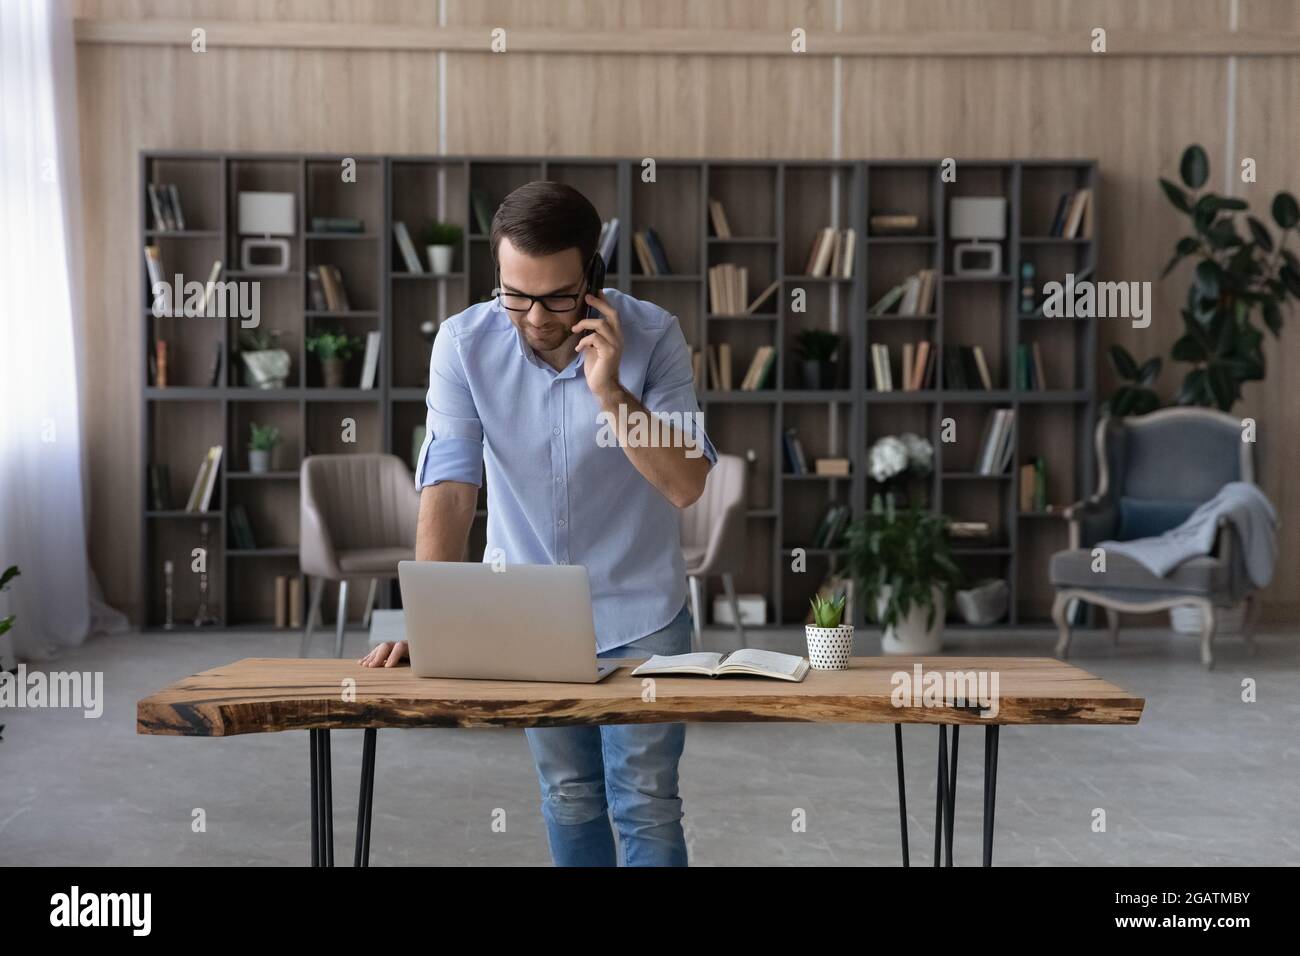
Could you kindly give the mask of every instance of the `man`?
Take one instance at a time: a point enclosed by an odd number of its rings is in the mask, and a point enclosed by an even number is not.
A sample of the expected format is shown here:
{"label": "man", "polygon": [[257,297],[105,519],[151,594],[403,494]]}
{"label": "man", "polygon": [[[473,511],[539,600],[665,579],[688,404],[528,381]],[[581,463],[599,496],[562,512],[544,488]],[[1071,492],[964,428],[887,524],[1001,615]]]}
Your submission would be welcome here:
{"label": "man", "polygon": [[[486,458],[488,518],[486,559],[513,564],[581,564],[589,571],[598,658],[688,653],[692,623],[687,604],[678,510],[698,500],[717,453],[700,425],[689,348],[673,314],[613,289],[587,288],[587,274],[597,250],[601,221],[590,201],[568,185],[534,181],[510,193],[494,216],[489,240],[498,272],[496,296],[442,322],[432,350],[426,436],[415,475],[421,494],[415,553],[418,560],[463,561]],[[686,865],[677,772],[686,729],[679,723],[527,729],[526,735],[535,760],[551,854],[556,865],[616,865],[610,811],[625,865]],[[380,645],[361,661],[368,666],[394,666],[406,657],[406,642]],[[590,305],[601,317],[585,318]]]}

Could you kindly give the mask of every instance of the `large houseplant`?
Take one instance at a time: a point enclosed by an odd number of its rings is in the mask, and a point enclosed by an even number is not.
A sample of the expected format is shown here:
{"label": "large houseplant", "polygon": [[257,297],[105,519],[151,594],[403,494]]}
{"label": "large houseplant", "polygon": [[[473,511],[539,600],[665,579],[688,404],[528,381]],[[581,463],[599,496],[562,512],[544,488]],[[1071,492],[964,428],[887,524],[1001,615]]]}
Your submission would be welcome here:
{"label": "large houseplant", "polygon": [[1250,204],[1243,199],[1219,195],[1204,188],[1211,170],[1203,147],[1193,144],[1184,151],[1180,164],[1181,186],[1161,177],[1160,184],[1169,201],[1188,218],[1191,233],[1177,240],[1175,251],[1161,278],[1168,275],[1183,259],[1193,258],[1195,265],[1182,315],[1183,333],[1172,346],[1172,359],[1191,365],[1176,395],[1177,404],[1211,406],[1227,411],[1241,398],[1243,383],[1264,378],[1263,334],[1256,319],[1277,338],[1281,330],[1284,311],[1300,296],[1300,259],[1285,245],[1300,224],[1300,206],[1291,192],[1277,192],[1271,204],[1271,217],[1279,231],[1276,238],[1259,218],[1249,214]]}
{"label": "large houseplant", "polygon": [[942,630],[946,609],[962,574],[951,557],[946,516],[933,513],[915,502],[904,508],[897,507],[892,495],[873,495],[871,509],[848,528],[846,564],[865,603],[868,615],[883,627],[882,648],[887,654],[922,654],[938,652],[942,645]]}

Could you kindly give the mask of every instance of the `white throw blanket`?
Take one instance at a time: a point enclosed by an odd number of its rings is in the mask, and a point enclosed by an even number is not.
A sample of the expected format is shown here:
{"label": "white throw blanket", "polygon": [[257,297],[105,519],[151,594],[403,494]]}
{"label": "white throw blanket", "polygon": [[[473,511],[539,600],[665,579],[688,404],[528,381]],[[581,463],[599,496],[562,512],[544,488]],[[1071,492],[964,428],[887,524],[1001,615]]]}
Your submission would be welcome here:
{"label": "white throw blanket", "polygon": [[1232,482],[1227,484],[1212,498],[1201,505],[1180,525],[1158,536],[1126,541],[1103,541],[1097,546],[1130,557],[1158,576],[1163,577],[1186,560],[1212,553],[1219,519],[1226,518],[1234,525],[1243,551],[1244,566],[1255,587],[1265,587],[1272,578],[1276,556],[1276,513],[1272,504],[1256,485],[1246,482]]}

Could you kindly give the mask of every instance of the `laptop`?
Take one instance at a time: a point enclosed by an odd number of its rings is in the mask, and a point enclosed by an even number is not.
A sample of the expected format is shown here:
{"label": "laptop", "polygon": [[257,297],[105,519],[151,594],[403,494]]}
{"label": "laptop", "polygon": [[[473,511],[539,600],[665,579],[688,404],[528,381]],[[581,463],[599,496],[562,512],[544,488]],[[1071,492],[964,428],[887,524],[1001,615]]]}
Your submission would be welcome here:
{"label": "laptop", "polygon": [[508,565],[501,571],[486,563],[406,561],[399,562],[398,568],[410,662],[415,676],[429,677],[595,683],[617,670],[622,662],[598,662],[588,574],[585,566]]}

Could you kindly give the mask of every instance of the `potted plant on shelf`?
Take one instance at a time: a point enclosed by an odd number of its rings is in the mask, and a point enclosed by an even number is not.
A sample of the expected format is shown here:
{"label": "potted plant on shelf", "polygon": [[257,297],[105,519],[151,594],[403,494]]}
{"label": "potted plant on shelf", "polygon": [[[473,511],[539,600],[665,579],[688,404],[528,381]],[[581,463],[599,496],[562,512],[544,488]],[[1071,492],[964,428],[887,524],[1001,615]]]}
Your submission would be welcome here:
{"label": "potted plant on shelf", "polygon": [[241,330],[238,337],[240,359],[244,368],[245,382],[248,386],[266,389],[284,387],[290,371],[291,359],[288,351],[278,346],[279,331],[260,329]]}
{"label": "potted plant on shelf", "polygon": [[263,474],[271,470],[273,452],[280,442],[280,433],[277,427],[273,425],[260,425],[256,423],[250,423],[250,440],[248,448],[250,473]]}
{"label": "potted plant on shelf", "polygon": [[801,388],[811,390],[831,389],[835,384],[835,359],[841,340],[838,334],[820,329],[805,329],[796,336],[796,352],[801,356],[800,371]]}
{"label": "potted plant on shelf", "polygon": [[456,247],[460,244],[463,234],[462,228],[454,223],[436,221],[430,223],[425,229],[422,236],[429,258],[431,274],[444,275],[450,273]]}
{"label": "potted plant on shelf", "polygon": [[359,338],[337,330],[332,332],[321,332],[307,336],[306,347],[308,351],[316,355],[320,362],[324,386],[328,388],[343,388],[345,362],[355,353],[360,344]]}
{"label": "potted plant on shelf", "polygon": [[933,445],[926,439],[914,433],[907,432],[896,436],[885,436],[875,442],[868,451],[868,472],[871,478],[880,485],[885,493],[892,497],[895,491],[907,492],[909,498],[916,504],[924,500],[922,480],[933,472],[934,452]]}
{"label": "potted plant on shelf", "polygon": [[915,502],[904,509],[895,506],[893,495],[873,495],[871,510],[848,527],[846,565],[864,599],[868,615],[883,627],[882,648],[885,654],[934,654],[941,649],[944,617],[961,574],[950,553],[946,516],[932,513]]}
{"label": "potted plant on shelf", "polygon": [[817,595],[810,599],[814,622],[805,626],[810,666],[817,670],[847,670],[853,647],[853,625],[841,623],[847,595],[842,594],[830,599]]}

